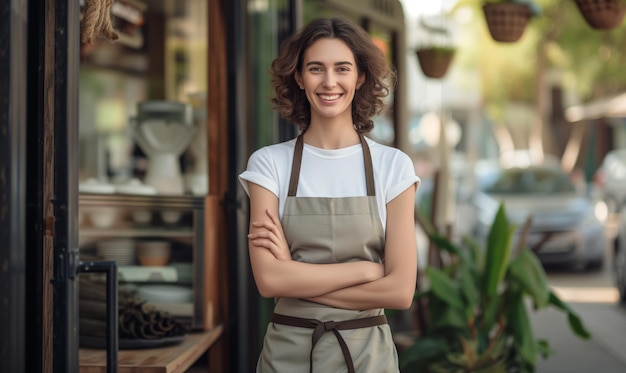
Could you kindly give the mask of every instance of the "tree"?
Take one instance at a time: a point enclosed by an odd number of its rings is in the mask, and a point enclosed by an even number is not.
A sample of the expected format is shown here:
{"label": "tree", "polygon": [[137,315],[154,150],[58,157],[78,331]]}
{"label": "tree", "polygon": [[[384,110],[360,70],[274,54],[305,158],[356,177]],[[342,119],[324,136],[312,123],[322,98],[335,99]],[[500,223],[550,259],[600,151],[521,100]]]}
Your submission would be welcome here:
{"label": "tree", "polygon": [[[583,101],[616,93],[626,89],[626,70],[622,68],[626,62],[626,55],[621,51],[626,42],[625,25],[609,31],[597,31],[587,25],[573,1],[543,0],[535,1],[541,8],[540,16],[532,18],[520,41],[511,44],[494,42],[488,33],[481,7],[485,0],[460,0],[452,10],[453,16],[468,11],[472,14],[471,21],[463,25],[471,43],[461,43],[456,62],[475,66],[481,77],[486,112],[497,125],[506,126],[508,112],[515,106],[525,106],[531,108],[534,120],[527,130],[528,137],[527,146],[539,152],[562,156],[567,143],[556,132],[570,136],[571,131],[559,128],[559,115],[553,116],[551,102],[551,90],[556,87],[580,97]],[[580,139],[579,133],[571,139]]]}

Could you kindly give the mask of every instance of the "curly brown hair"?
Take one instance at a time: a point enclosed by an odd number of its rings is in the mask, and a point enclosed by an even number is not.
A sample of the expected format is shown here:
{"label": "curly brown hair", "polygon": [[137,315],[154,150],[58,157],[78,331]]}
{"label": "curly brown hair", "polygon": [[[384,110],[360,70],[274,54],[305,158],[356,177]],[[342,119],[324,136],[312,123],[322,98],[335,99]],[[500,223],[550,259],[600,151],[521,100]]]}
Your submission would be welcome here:
{"label": "curly brown hair", "polygon": [[364,84],[356,91],[352,105],[352,113],[353,121],[357,130],[362,133],[370,132],[374,125],[371,118],[381,112],[384,108],[384,99],[395,85],[395,72],[389,65],[386,58],[382,52],[373,42],[369,34],[361,27],[342,17],[319,18],[312,21],[297,33],[286,39],[282,46],[281,51],[272,63],[271,68],[271,83],[275,94],[272,100],[273,107],[283,118],[297,125],[303,132],[309,127],[311,115],[310,106],[305,94],[299,87],[295,78],[296,72],[302,72],[302,66],[304,53],[313,43],[322,38],[333,38],[342,40],[351,50],[354,56],[359,73],[365,76]]}

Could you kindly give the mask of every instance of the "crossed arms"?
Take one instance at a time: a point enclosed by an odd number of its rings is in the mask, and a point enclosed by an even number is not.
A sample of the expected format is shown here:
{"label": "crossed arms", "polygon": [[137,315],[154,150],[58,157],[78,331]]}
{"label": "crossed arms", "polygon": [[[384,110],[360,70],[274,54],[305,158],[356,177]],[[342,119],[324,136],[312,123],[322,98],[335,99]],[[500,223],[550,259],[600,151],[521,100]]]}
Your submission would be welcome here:
{"label": "crossed arms", "polygon": [[408,188],[392,201],[387,204],[387,220],[384,264],[365,261],[328,264],[316,264],[304,263],[292,260],[290,253],[278,215],[278,200],[275,195],[257,184],[249,183],[250,209],[249,253],[255,281],[260,294],[265,297],[285,297],[306,299],[333,307],[358,310],[378,308],[405,309],[410,308],[416,284],[417,260],[414,220],[414,203],[415,185]]}

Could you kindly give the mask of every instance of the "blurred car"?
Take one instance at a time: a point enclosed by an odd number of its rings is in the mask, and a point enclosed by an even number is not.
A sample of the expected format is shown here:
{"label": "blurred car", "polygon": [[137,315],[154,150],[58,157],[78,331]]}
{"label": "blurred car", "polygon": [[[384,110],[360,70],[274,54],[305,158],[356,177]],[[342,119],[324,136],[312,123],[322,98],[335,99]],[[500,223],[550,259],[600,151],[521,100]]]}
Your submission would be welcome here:
{"label": "blurred car", "polygon": [[568,176],[558,168],[551,166],[531,166],[522,168],[499,168],[491,167],[477,176],[478,190],[474,200],[477,223],[474,232],[479,240],[486,240],[489,229],[499,206],[500,202],[504,202],[509,221],[518,227],[514,241],[514,248],[519,234],[528,216],[532,214],[532,223],[526,241],[526,246],[534,252],[543,264],[562,264],[569,265],[577,269],[596,268],[603,266],[605,242],[604,225],[595,214],[595,205],[587,195],[578,191]]}
{"label": "blurred car", "polygon": [[602,198],[605,202],[609,213],[616,213],[620,211],[621,207],[626,201],[626,189],[624,186],[626,182],[626,149],[617,149],[608,152],[599,167],[594,176],[594,182],[599,188]]}
{"label": "blurred car", "polygon": [[[465,214],[466,206],[471,206],[471,201],[475,192],[474,187],[472,168],[468,161],[467,154],[459,152],[451,152],[450,157],[449,170],[451,187],[453,191],[455,216],[454,227],[454,234],[460,236],[470,233],[473,225],[472,220]],[[421,183],[415,198],[415,208],[427,216],[431,217],[435,184],[434,175],[430,175],[421,177]]]}
{"label": "blurred car", "polygon": [[613,263],[613,272],[616,286],[620,295],[620,300],[622,303],[626,303],[626,206],[621,208],[620,215],[616,238],[614,242]]}

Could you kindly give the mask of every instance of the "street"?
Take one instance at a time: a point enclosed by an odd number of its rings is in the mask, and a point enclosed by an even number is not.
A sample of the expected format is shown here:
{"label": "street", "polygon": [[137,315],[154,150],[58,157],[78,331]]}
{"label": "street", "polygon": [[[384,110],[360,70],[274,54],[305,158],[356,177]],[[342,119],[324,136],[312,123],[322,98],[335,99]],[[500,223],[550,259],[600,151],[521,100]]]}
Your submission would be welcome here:
{"label": "street", "polygon": [[[619,304],[617,291],[612,276],[612,253],[607,246],[605,264],[602,269],[585,272],[577,272],[554,268],[546,268],[550,283],[556,293],[578,313],[592,335],[592,340],[582,340],[573,335],[567,325],[567,317],[553,308],[531,314],[536,337],[547,339],[555,353],[546,360],[540,359],[537,364],[537,373],[585,373],[589,372],[616,373],[626,371],[626,307]],[[611,225],[607,230],[607,237],[612,238],[614,234]]]}

